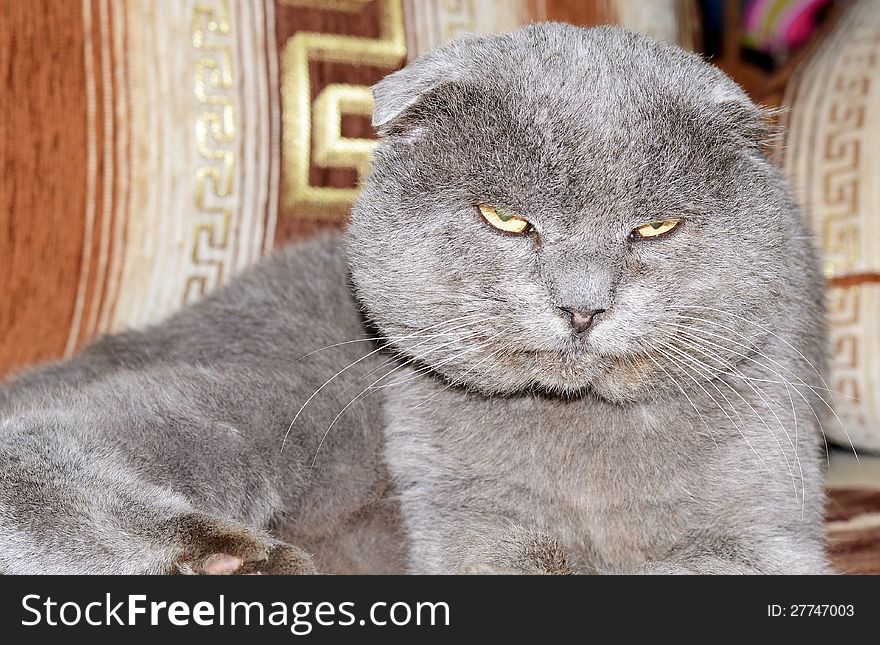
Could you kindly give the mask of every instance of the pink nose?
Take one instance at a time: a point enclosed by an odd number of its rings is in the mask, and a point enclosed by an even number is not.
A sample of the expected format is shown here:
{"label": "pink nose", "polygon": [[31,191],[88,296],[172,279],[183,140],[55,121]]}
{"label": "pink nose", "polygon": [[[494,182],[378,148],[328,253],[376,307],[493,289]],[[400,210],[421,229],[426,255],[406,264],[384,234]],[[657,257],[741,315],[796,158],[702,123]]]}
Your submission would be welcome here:
{"label": "pink nose", "polygon": [[599,309],[585,310],[566,307],[556,307],[562,312],[564,316],[568,318],[572,327],[576,334],[582,334],[588,330],[591,326],[595,316],[605,311],[604,309]]}

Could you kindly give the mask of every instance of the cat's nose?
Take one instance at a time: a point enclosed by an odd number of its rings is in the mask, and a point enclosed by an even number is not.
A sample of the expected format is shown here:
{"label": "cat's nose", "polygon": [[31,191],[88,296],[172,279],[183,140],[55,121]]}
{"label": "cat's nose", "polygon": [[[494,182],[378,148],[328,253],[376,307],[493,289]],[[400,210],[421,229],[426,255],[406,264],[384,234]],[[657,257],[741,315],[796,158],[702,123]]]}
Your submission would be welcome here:
{"label": "cat's nose", "polygon": [[594,309],[586,310],[560,306],[556,308],[569,320],[572,327],[577,334],[582,334],[588,330],[591,326],[595,317],[599,314],[605,311],[605,309]]}

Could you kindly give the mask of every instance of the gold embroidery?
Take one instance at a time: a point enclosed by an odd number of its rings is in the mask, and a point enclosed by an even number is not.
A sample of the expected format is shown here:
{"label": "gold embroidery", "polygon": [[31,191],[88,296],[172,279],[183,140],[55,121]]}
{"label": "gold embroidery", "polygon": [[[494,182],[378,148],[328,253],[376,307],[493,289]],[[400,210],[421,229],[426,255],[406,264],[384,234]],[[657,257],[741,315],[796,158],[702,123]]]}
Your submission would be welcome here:
{"label": "gold embroidery", "polygon": [[378,2],[380,11],[380,35],[378,39],[312,32],[300,32],[291,37],[284,46],[282,55],[284,132],[284,152],[286,165],[286,208],[298,216],[332,220],[344,218],[358,193],[358,189],[314,186],[309,183],[309,164],[325,167],[343,167],[356,169],[360,178],[365,173],[376,142],[370,139],[341,136],[341,114],[369,115],[372,110],[372,98],[369,87],[337,84],[326,86],[311,106],[309,61],[330,62],[390,68],[396,67],[406,55],[401,0],[283,0],[284,4],[325,9],[349,13],[358,13],[371,2]]}
{"label": "gold embroidery", "polygon": [[372,112],[373,103],[371,91],[369,87],[341,84],[330,84],[316,98],[313,105],[314,118],[313,143],[313,162],[322,167],[355,167],[361,177],[366,173],[375,145],[374,140],[343,137],[341,133],[342,114],[354,114],[369,117]]}
{"label": "gold embroidery", "polygon": [[196,4],[193,11],[192,36],[193,47],[202,52],[195,65],[194,95],[197,101],[204,109],[196,114],[195,133],[198,154],[208,162],[197,168],[195,198],[198,219],[195,228],[190,257],[196,274],[187,276],[183,303],[188,303],[200,297],[222,281],[224,268],[222,256],[218,252],[224,250],[228,244],[232,213],[230,203],[233,191],[234,153],[229,147],[236,138],[236,120],[232,99],[224,93],[233,87],[233,61],[231,44],[219,40],[230,35],[230,9],[228,0],[221,0],[214,6],[202,3]]}

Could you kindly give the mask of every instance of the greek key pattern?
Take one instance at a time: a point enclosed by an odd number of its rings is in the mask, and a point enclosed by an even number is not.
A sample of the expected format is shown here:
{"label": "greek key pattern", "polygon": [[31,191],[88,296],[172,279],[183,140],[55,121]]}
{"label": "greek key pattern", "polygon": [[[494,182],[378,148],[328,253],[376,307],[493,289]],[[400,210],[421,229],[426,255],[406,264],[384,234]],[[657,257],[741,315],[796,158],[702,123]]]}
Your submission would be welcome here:
{"label": "greek key pattern", "polygon": [[859,356],[860,337],[858,326],[862,311],[863,295],[858,288],[837,288],[829,290],[827,309],[832,332],[831,347],[833,366],[831,384],[831,388],[838,393],[838,412],[847,427],[862,428],[867,421],[863,407],[859,404],[863,396],[860,385],[861,379]]}
{"label": "greek key pattern", "polygon": [[878,40],[873,33],[856,35],[841,58],[831,85],[831,97],[825,112],[827,130],[822,149],[814,151],[819,154],[824,170],[821,181],[822,236],[826,274],[830,276],[840,275],[857,269],[861,260],[859,223],[864,207],[859,180],[865,136],[864,128],[867,102],[877,64]]}
{"label": "greek key pattern", "polygon": [[291,36],[284,45],[281,56],[284,91],[282,98],[284,126],[285,190],[285,207],[299,217],[329,220],[344,219],[357,196],[359,189],[310,185],[309,170],[311,166],[354,168],[361,178],[366,171],[376,142],[371,139],[342,136],[342,117],[347,114],[369,116],[372,111],[372,96],[369,86],[342,84],[331,84],[323,88],[312,104],[309,63],[313,61],[394,69],[399,65],[406,53],[401,0],[282,0],[284,4],[358,14],[373,2],[378,5],[380,34],[375,38],[301,31]]}
{"label": "greek key pattern", "polygon": [[880,123],[875,112],[880,79],[880,19],[875,2],[853,2],[823,45],[798,72],[786,90],[786,103],[792,106],[787,148],[781,151],[791,183],[800,190],[800,196],[814,226],[824,258],[824,270],[829,282],[826,301],[830,328],[830,388],[835,391],[835,407],[844,427],[832,419],[825,428],[830,438],[842,444],[880,449],[880,400],[875,385],[880,377],[880,285],[873,279],[879,269],[876,264],[878,204],[873,180],[880,168],[874,140]]}
{"label": "greek key pattern", "polygon": [[856,445],[880,447],[876,429],[880,413],[876,391],[870,384],[876,379],[880,301],[877,285],[848,280],[848,276],[868,274],[877,268],[871,265],[871,220],[876,221],[875,198],[867,178],[876,168],[873,159],[877,153],[869,147],[878,121],[870,109],[876,99],[880,57],[880,24],[872,3],[858,3],[845,17],[815,63],[807,68],[807,85],[813,101],[795,101],[795,109],[802,109],[813,121],[802,121],[800,135],[814,134],[798,152],[808,169],[799,179],[809,187],[814,200],[807,204],[818,231],[825,262],[825,273],[831,282],[827,297],[828,316],[830,325],[831,387],[835,392],[836,409],[846,428],[829,429],[829,435],[846,445],[851,438]]}
{"label": "greek key pattern", "polygon": [[[826,109],[827,131],[822,149],[814,151],[820,156],[824,170],[821,189],[822,238],[826,275],[833,277],[859,270],[862,262],[861,251],[862,220],[869,205],[865,201],[860,180],[864,169],[866,115],[870,93],[877,73],[879,43],[875,26],[869,29],[857,28],[840,59],[830,86],[830,97]],[[858,435],[870,426],[868,392],[863,389],[865,352],[864,326],[871,312],[865,310],[865,288],[830,288],[828,296],[828,310],[831,333],[832,374],[831,387],[839,393],[838,412],[846,426]]]}
{"label": "greek key pattern", "polygon": [[195,175],[196,183],[195,195],[196,219],[190,257],[191,265],[186,280],[184,303],[194,301],[218,285],[223,278],[225,252],[228,246],[233,207],[233,178],[236,160],[232,147],[236,137],[236,116],[233,101],[230,94],[234,81],[233,49],[230,36],[231,22],[229,0],[218,0],[212,3],[200,2],[194,6],[192,21],[192,43],[197,52],[194,81],[194,95],[198,105],[195,122],[196,152],[203,163],[197,167]]}

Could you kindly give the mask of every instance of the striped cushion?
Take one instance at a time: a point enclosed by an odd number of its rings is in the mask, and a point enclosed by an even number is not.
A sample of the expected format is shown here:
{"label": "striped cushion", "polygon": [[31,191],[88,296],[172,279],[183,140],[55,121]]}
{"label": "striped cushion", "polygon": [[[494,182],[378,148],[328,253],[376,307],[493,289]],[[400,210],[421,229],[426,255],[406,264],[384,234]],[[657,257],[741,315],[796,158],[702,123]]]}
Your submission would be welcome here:
{"label": "striped cushion", "polygon": [[829,283],[828,304],[831,330],[832,382],[837,408],[843,423],[827,423],[826,432],[837,443],[880,451],[880,13],[874,0],[858,1],[842,16],[827,39],[790,80],[783,103],[790,108],[787,120],[787,132],[780,158],[789,179],[819,239]]}

